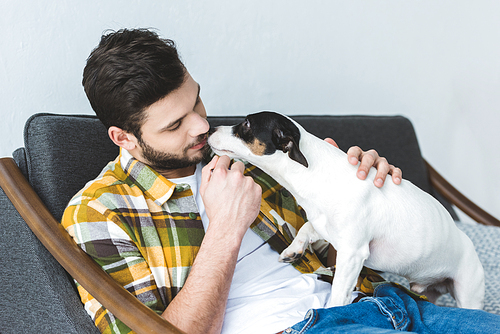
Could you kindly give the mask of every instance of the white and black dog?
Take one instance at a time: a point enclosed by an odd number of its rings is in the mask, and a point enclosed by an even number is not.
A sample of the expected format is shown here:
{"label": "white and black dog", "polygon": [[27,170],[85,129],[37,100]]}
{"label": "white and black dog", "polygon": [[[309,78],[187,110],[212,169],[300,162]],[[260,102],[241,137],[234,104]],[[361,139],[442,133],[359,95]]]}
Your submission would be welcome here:
{"label": "white and black dog", "polygon": [[[209,137],[208,142],[216,154],[245,160],[262,169],[288,190],[305,210],[309,221],[299,231],[293,242],[280,256],[280,261],[293,261],[302,255],[308,245],[318,240],[324,239],[333,245],[337,251],[336,271],[332,285],[332,292],[329,306],[339,306],[348,304],[363,265],[376,270],[395,273],[409,280],[412,291],[427,295],[432,302],[443,293],[450,292],[459,307],[481,309],[484,302],[484,272],[471,240],[457,228],[452,218],[443,206],[431,196],[404,179],[399,186],[389,181],[380,189],[370,183],[356,178],[356,167],[348,163],[345,153],[304,130],[297,122],[283,115],[272,112],[263,112],[247,116],[246,121],[234,126],[221,126]],[[373,181],[376,172],[373,167],[366,179]]]}

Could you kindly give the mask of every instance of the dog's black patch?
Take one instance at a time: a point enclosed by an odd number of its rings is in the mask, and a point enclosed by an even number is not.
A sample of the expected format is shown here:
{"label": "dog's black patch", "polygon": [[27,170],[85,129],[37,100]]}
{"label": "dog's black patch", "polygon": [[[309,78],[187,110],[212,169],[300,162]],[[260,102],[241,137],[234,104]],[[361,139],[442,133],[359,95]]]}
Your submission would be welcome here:
{"label": "dog's black patch", "polygon": [[251,114],[246,117],[245,121],[233,127],[233,135],[241,139],[250,146],[255,144],[256,141],[265,148],[261,154],[268,155],[273,154],[276,150],[280,150],[286,153],[288,152],[290,158],[298,162],[308,168],[307,161],[299,149],[300,136],[300,132],[297,126],[287,118],[279,114],[272,112],[258,112],[260,113]]}

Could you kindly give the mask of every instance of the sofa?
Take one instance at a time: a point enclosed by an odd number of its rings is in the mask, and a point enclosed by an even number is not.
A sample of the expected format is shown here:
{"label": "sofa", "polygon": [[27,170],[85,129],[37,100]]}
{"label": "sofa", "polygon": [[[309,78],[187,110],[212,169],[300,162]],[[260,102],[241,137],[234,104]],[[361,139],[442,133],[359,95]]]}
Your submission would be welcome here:
{"label": "sofa", "polygon": [[[90,180],[97,176],[103,167],[117,156],[119,150],[110,140],[104,127],[96,117],[88,115],[69,115],[41,113],[34,115],[27,120],[24,132],[24,146],[14,151],[11,156],[0,159],[0,280],[0,313],[1,333],[99,333],[81,303],[74,284],[73,277],[121,319],[138,333],[182,333],[142,304],[106,276],[72,241],[58,223],[68,200]],[[486,272],[486,298],[485,311],[500,314],[500,289],[496,286],[500,275],[500,221],[485,212],[450,185],[422,156],[413,126],[407,118],[400,116],[356,116],[302,115],[293,117],[309,131],[322,138],[333,137],[344,151],[354,144],[364,149],[374,148],[392,163],[402,169],[404,177],[435,197],[447,208],[459,227],[472,239]],[[209,117],[211,126],[234,124],[243,120],[241,116]],[[478,223],[459,222],[456,212],[457,206]],[[439,305],[454,307],[454,301],[448,294],[438,300]],[[384,274],[388,279],[405,284],[404,279],[390,274]]]}

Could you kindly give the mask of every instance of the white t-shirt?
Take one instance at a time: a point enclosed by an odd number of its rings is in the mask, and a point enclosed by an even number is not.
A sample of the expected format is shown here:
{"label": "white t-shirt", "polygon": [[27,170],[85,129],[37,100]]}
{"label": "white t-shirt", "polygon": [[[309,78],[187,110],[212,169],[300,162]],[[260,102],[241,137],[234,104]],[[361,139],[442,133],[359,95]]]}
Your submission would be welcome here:
{"label": "white t-shirt", "polygon": [[[279,254],[275,251],[257,235],[249,229],[243,238],[228,298],[222,333],[277,333],[303,320],[309,309],[326,307],[331,289],[330,284],[320,280],[313,274],[302,274],[290,265],[278,262]],[[198,164],[194,175],[177,179],[170,180],[178,185],[184,183],[190,185],[196,200],[205,230],[209,224],[201,196],[198,191],[201,180],[201,164]]]}

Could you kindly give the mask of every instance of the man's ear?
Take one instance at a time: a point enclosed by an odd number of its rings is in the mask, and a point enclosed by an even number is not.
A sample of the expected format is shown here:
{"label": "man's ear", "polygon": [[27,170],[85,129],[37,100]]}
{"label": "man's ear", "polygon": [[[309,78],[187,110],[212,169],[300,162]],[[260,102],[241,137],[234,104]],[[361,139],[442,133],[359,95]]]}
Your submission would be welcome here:
{"label": "man's ear", "polygon": [[133,135],[115,126],[111,126],[108,130],[108,134],[110,138],[116,145],[125,149],[128,151],[132,151],[133,149],[137,147],[137,138]]}
{"label": "man's ear", "polygon": [[286,153],[288,152],[288,156],[293,160],[308,168],[308,163],[305,157],[300,150],[298,144],[292,136],[284,134],[282,130],[278,129],[275,129],[273,134],[275,138],[275,141],[277,145],[277,148]]}

